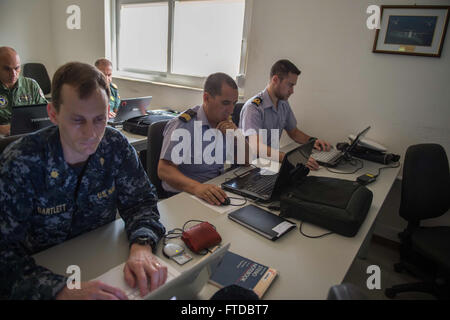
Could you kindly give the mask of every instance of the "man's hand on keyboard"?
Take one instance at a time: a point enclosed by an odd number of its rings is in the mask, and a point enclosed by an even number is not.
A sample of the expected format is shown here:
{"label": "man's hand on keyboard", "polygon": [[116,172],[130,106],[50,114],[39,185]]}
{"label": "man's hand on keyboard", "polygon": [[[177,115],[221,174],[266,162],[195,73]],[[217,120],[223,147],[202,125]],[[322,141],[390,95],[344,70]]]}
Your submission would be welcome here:
{"label": "man's hand on keyboard", "polygon": [[151,252],[150,247],[145,245],[133,244],[130,250],[130,254],[124,268],[124,274],[125,280],[130,287],[134,288],[138,286],[142,297],[143,297],[165,283],[167,279],[167,267],[160,264],[155,256]]}
{"label": "man's hand on keyboard", "polygon": [[317,139],[315,142],[314,147],[315,149],[323,151],[330,151],[331,147],[330,143],[327,142],[323,140]]}
{"label": "man's hand on keyboard", "polygon": [[126,294],[121,290],[117,288],[110,286],[99,281],[90,281],[88,282],[82,282],[80,285],[81,289],[70,289],[66,286],[60,291],[56,297],[56,300],[128,300]]}
{"label": "man's hand on keyboard", "polygon": [[307,162],[306,165],[310,170],[317,170],[319,169],[319,165],[316,161],[316,160],[311,157],[310,157]]}

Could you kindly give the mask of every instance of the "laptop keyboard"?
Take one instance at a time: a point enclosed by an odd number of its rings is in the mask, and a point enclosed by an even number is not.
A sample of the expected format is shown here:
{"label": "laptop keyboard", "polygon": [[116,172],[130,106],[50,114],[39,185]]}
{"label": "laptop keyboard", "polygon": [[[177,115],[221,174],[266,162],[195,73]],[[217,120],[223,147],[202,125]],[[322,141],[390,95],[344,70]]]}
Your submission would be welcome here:
{"label": "laptop keyboard", "polygon": [[260,194],[266,195],[271,193],[274,187],[274,185],[278,176],[278,174],[275,174],[271,175],[258,175],[253,181],[249,183],[246,187],[247,190],[255,193]]}
{"label": "laptop keyboard", "polygon": [[316,161],[325,163],[332,162],[342,155],[342,152],[336,149],[332,149],[329,151],[316,151],[315,149],[311,155],[311,157],[315,159]]}

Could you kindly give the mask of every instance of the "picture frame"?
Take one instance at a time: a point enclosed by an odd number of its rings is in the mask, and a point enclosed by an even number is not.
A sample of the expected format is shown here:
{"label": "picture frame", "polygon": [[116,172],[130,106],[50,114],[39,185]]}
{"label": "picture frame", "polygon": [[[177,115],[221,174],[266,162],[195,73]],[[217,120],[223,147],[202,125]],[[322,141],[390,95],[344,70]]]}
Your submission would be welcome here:
{"label": "picture frame", "polygon": [[404,5],[392,6],[381,6],[380,23],[380,27],[376,32],[372,52],[377,53],[383,53],[434,57],[440,57],[448,25],[450,6],[424,6]]}

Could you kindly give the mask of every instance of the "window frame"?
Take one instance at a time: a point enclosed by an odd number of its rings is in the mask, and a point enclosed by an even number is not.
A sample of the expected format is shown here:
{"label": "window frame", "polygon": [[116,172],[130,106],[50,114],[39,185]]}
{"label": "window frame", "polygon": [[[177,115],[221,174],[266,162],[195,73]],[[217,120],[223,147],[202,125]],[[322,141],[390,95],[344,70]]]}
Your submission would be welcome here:
{"label": "window frame", "polygon": [[[206,77],[202,77],[176,74],[172,73],[172,50],[174,26],[173,14],[175,9],[175,2],[179,0],[105,0],[105,56],[111,60],[113,64],[113,77],[131,80],[139,80],[158,84],[180,86],[195,89],[202,89]],[[168,72],[149,71],[140,69],[124,68],[119,70],[118,65],[118,61],[120,37],[120,5],[126,4],[151,3],[152,2],[167,2],[169,15],[168,20],[167,66]],[[247,47],[251,18],[253,0],[245,0],[245,6],[243,32],[241,46],[239,73],[236,79],[238,85],[242,90],[245,78],[247,63],[247,56],[248,52]],[[189,0],[181,0],[182,1],[191,1]]]}

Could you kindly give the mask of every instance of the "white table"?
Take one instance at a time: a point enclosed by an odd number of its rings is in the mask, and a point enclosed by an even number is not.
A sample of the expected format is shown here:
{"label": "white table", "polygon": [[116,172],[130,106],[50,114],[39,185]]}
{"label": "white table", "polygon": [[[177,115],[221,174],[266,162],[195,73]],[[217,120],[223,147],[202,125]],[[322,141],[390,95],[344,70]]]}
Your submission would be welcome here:
{"label": "white table", "polygon": [[[206,220],[215,225],[222,238],[224,243],[231,242],[230,250],[278,270],[279,275],[267,292],[263,299],[326,299],[330,286],[341,283],[352,263],[364,244],[366,238],[371,236],[371,231],[381,207],[401,168],[383,170],[377,180],[367,187],[373,192],[373,202],[365,220],[356,236],[351,238],[334,234],[318,239],[312,239],[302,236],[296,228],[275,241],[271,241],[248,229],[228,219],[227,214],[220,214],[205,206],[186,193],[182,193],[158,203],[162,223],[166,226],[167,230],[177,227],[182,227],[185,222],[191,219]],[[81,267],[82,282],[94,278],[126,260],[128,255],[128,244],[125,233],[123,220],[119,219],[107,225],[35,255],[37,263],[47,267],[55,272],[64,274],[69,265],[75,264]],[[329,172],[324,168],[310,174],[353,180],[362,173],[376,173],[381,164],[364,161],[364,168],[354,174],[340,175]],[[318,235],[328,231],[305,222],[302,229],[306,234]],[[201,257],[192,253],[194,260],[181,267],[171,260],[170,262],[179,272],[185,270]],[[207,299],[218,289],[208,284],[201,293],[201,297]],[[211,181],[220,184],[226,177],[231,177],[233,173],[229,172]],[[162,258],[161,248],[163,243],[159,243],[157,255]]]}

